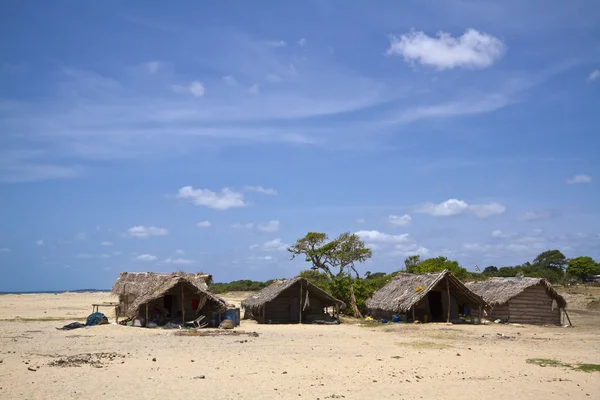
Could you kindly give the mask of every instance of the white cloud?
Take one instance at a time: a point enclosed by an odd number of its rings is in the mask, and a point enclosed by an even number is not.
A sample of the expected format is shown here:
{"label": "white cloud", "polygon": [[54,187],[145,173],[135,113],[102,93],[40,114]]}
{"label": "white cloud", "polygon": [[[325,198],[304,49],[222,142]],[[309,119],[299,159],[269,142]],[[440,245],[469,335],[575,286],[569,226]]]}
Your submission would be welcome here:
{"label": "white cloud", "polygon": [[44,244],[44,240],[42,239],[36,241],[36,245],[41,246],[45,245]]}
{"label": "white cloud", "polygon": [[278,83],[283,81],[283,80],[279,75],[272,73],[268,74],[267,74],[265,78],[267,82],[272,83]]}
{"label": "white cloud", "polygon": [[245,185],[244,190],[249,191],[260,193],[268,195],[277,195],[277,191],[275,189],[269,188],[265,188],[261,186],[246,186]]}
{"label": "white cloud", "polygon": [[595,69],[589,74],[588,79],[590,81],[594,81],[599,78],[600,78],[600,69]]}
{"label": "white cloud", "polygon": [[478,69],[489,67],[502,57],[506,50],[505,44],[499,39],[493,36],[470,28],[461,36],[455,38],[448,33],[438,32],[438,38],[431,37],[420,31],[414,31],[398,36],[391,36],[388,54],[393,55],[401,55],[409,63],[417,63],[435,67],[440,70],[451,69],[460,67]]}
{"label": "white cloud", "polygon": [[267,232],[271,233],[276,232],[279,230],[280,226],[280,222],[277,220],[272,220],[264,224],[259,224],[256,229],[262,232]]}
{"label": "white cloud", "polygon": [[222,79],[227,85],[232,86],[236,86],[238,83],[236,79],[232,76],[230,75],[226,75],[228,76],[223,76]]}
{"label": "white cloud", "polygon": [[104,241],[99,244],[102,246],[113,246],[114,243],[110,241]]}
{"label": "white cloud", "polygon": [[197,223],[196,226],[200,228],[207,228],[211,226],[212,225],[211,222],[206,220],[207,221],[202,221]]}
{"label": "white cloud", "polygon": [[302,38],[298,40],[297,43],[299,46],[304,47],[307,43],[306,39],[304,38]]}
{"label": "white cloud", "polygon": [[577,174],[570,178],[565,182],[568,184],[591,183],[593,180],[591,176],[583,174]]}
{"label": "white cloud", "polygon": [[233,226],[232,227],[236,229],[251,229],[253,228],[255,224],[253,223],[244,223],[246,224],[239,223],[235,223],[231,225]]}
{"label": "white cloud", "polygon": [[9,248],[0,248],[0,253],[6,253],[11,251],[11,249]]}
{"label": "white cloud", "polygon": [[486,218],[492,215],[501,214],[505,212],[506,208],[504,205],[494,202],[488,204],[474,205],[470,205],[469,208],[477,217],[482,218]]}
{"label": "white cloud", "polygon": [[250,94],[256,95],[259,94],[260,90],[260,86],[257,84],[253,84],[249,89]]}
{"label": "white cloud", "polygon": [[94,255],[87,253],[79,253],[75,256],[78,258],[83,259],[89,259],[94,258]]}
{"label": "white cloud", "polygon": [[283,243],[281,239],[277,238],[266,242],[261,245],[257,245],[257,244],[250,246],[251,251],[256,249],[264,251],[284,251],[290,246],[287,244]]}
{"label": "white cloud", "polygon": [[415,255],[425,256],[429,254],[429,249],[426,248],[413,243],[414,244],[399,244],[395,245],[396,252],[397,252],[404,256]]}
{"label": "white cloud", "polygon": [[136,257],[136,260],[143,261],[156,261],[157,259],[157,257],[153,255],[149,254],[141,254]]}
{"label": "white cloud", "polygon": [[75,239],[78,240],[85,240],[87,236],[85,232],[81,231],[83,232],[79,232],[75,235]]}
{"label": "white cloud", "polygon": [[202,82],[197,81],[193,81],[188,85],[173,85],[172,88],[174,92],[181,93],[187,93],[191,94],[196,97],[203,97],[205,93],[205,88]]}
{"label": "white cloud", "polygon": [[274,41],[265,41],[264,44],[269,47],[284,47],[288,44],[283,40],[276,40]]}
{"label": "white cloud", "polygon": [[164,260],[164,263],[169,264],[178,264],[182,265],[187,264],[191,264],[195,262],[196,261],[188,259],[180,258],[168,258]]}
{"label": "white cloud", "polygon": [[262,260],[269,261],[273,260],[273,257],[269,255],[265,255],[267,256],[250,256],[249,259],[252,260]]}
{"label": "white cloud", "polygon": [[167,229],[151,226],[145,227],[147,226],[135,226],[128,229],[128,234],[133,237],[142,238],[146,238],[150,236],[163,236],[169,234]]}
{"label": "white cloud", "polygon": [[111,255],[106,253],[103,253],[99,255],[99,258],[106,259],[111,257]]}
{"label": "white cloud", "polygon": [[355,233],[366,242],[385,243],[397,243],[404,242],[408,240],[408,234],[393,235],[384,233],[374,230],[367,231],[362,230]]}
{"label": "white cloud", "polygon": [[149,74],[154,74],[158,72],[160,67],[160,63],[157,61],[146,62],[146,68]]}
{"label": "white cloud", "polygon": [[387,219],[390,224],[395,227],[401,227],[408,226],[411,224],[412,220],[411,216],[407,214],[406,214],[402,216],[393,215],[389,215]]}
{"label": "white cloud", "polygon": [[243,193],[236,192],[226,188],[222,189],[220,193],[217,193],[207,189],[195,189],[191,186],[187,186],[180,188],[176,197],[182,199],[188,200],[194,204],[200,206],[204,206],[219,210],[225,210],[238,207],[245,207],[244,197]]}
{"label": "white cloud", "polygon": [[414,208],[413,212],[426,214],[438,217],[445,217],[457,215],[469,211],[473,213],[480,218],[486,218],[492,215],[505,213],[506,207],[501,204],[494,202],[486,204],[469,204],[462,200],[454,199],[450,199],[439,204],[431,203],[427,203]]}
{"label": "white cloud", "polygon": [[514,233],[508,233],[501,230],[494,230],[491,235],[495,238],[508,238],[516,236],[516,234]]}
{"label": "white cloud", "polygon": [[363,224],[367,221],[363,218],[358,218],[357,220],[356,218],[356,223],[361,224]]}
{"label": "white cloud", "polygon": [[177,255],[181,255],[185,254],[185,251],[181,249],[178,249],[173,253]]}
{"label": "white cloud", "polygon": [[467,210],[469,206],[466,202],[456,199],[450,199],[446,201],[438,204],[431,203],[427,203],[417,207],[414,210],[414,212],[428,214],[434,216],[451,216],[460,214]]}
{"label": "white cloud", "polygon": [[551,218],[553,215],[551,211],[543,210],[541,211],[534,211],[526,212],[522,215],[521,215],[520,219],[527,221],[530,221],[547,219]]}

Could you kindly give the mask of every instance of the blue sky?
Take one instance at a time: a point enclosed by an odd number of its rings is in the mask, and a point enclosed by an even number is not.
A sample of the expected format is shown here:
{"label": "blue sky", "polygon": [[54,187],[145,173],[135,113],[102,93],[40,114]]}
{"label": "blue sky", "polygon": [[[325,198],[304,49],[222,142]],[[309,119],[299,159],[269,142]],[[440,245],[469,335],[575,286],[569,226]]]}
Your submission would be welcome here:
{"label": "blue sky", "polygon": [[588,255],[600,259],[599,125],[600,83],[600,5],[596,0],[553,1],[339,1],[317,0],[296,2],[177,2],[36,2],[4,1],[0,6],[0,75],[0,291],[109,288],[119,271],[207,271],[218,281],[290,277],[306,266],[290,259],[284,247],[310,231],[321,231],[333,236],[345,231],[358,232],[373,249],[374,255],[360,270],[391,271],[399,269],[407,255],[447,256],[467,267],[523,263],[547,248],[559,248],[569,257]]}

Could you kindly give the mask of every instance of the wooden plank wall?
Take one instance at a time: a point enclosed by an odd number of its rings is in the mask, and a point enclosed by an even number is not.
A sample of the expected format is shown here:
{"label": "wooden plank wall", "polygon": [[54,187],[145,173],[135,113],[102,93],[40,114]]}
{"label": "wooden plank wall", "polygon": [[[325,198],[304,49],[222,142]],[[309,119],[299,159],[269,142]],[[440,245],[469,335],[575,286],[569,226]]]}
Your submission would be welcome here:
{"label": "wooden plank wall", "polygon": [[560,311],[557,307],[552,311],[552,305],[553,299],[548,296],[543,285],[539,284],[525,290],[517,296],[509,301],[509,323],[516,323],[535,324],[542,325],[547,324],[560,325]]}
{"label": "wooden plank wall", "polygon": [[296,283],[289,288],[280,293],[279,296],[272,301],[267,303],[266,310],[265,323],[284,323],[299,323],[299,314],[292,316],[290,314],[290,310],[292,306],[292,301],[297,304],[295,309],[300,310],[300,284]]}

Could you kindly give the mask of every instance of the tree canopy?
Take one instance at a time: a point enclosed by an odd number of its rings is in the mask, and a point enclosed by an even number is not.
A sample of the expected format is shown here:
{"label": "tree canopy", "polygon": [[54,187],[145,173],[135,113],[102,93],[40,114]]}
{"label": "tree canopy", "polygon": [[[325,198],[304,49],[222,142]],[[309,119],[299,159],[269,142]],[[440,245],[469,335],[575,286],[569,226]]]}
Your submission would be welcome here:
{"label": "tree canopy", "polygon": [[[459,265],[457,261],[450,260],[445,257],[441,256],[420,261],[419,256],[410,256],[405,260],[405,264],[407,267],[407,272],[416,274],[423,273],[427,273],[440,272],[446,270],[450,270],[451,273],[460,279],[466,278],[469,274],[467,270]],[[418,261],[416,265],[414,261]],[[416,259],[410,257],[417,257]]]}
{"label": "tree canopy", "polygon": [[355,276],[359,278],[359,274],[356,268],[356,264],[366,261],[372,256],[372,250],[365,245],[358,235],[347,232],[341,234],[333,240],[329,241],[326,233],[310,232],[305,236],[297,240],[295,244],[286,249],[292,254],[292,259],[298,256],[304,256],[306,261],[312,263],[312,269],[323,272],[330,279],[354,272]]}
{"label": "tree canopy", "polygon": [[600,264],[590,257],[586,256],[581,256],[570,259],[566,270],[567,274],[582,279],[590,275],[595,275],[600,274]]}
{"label": "tree canopy", "polygon": [[559,250],[548,250],[541,253],[534,259],[533,264],[536,266],[543,268],[552,269],[558,272],[562,272],[567,264],[568,261],[564,254]]}

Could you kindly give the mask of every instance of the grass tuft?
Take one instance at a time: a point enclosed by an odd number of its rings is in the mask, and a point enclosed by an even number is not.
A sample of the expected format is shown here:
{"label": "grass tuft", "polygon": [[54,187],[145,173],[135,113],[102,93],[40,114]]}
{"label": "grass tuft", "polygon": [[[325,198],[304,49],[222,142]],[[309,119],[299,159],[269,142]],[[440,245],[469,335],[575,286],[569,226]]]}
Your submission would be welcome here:
{"label": "grass tuft", "polygon": [[600,364],[574,364],[563,363],[557,360],[550,359],[536,358],[533,359],[527,359],[526,362],[531,364],[535,364],[544,367],[546,366],[559,367],[586,372],[600,372]]}

